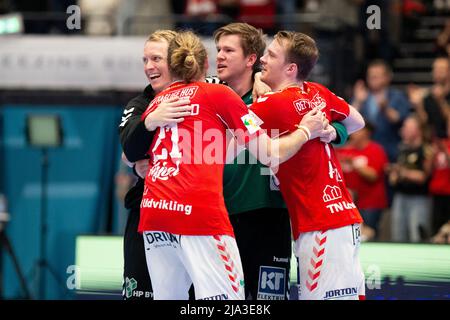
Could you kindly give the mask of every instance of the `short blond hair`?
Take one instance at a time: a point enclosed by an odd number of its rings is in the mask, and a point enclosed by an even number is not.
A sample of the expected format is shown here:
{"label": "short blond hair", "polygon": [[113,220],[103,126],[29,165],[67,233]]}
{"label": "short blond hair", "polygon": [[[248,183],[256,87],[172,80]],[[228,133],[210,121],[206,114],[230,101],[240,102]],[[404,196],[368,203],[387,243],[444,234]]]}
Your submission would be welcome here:
{"label": "short blond hair", "polygon": [[299,80],[306,80],[306,79],[317,62],[319,55],[319,51],[315,42],[312,38],[305,34],[299,32],[285,31],[279,31],[273,38],[286,48],[286,58],[287,62],[296,64],[298,69],[297,78]]}
{"label": "short blond hair", "polygon": [[173,77],[183,80],[188,83],[194,81],[205,74],[205,64],[207,60],[207,52],[199,37],[191,31],[183,31],[178,33],[170,43],[168,51],[168,59],[169,69]]}
{"label": "short blond hair", "polygon": [[177,34],[178,33],[172,30],[158,30],[149,35],[147,41],[158,42],[165,41],[168,43],[169,43],[174,39]]}
{"label": "short blond hair", "polygon": [[244,55],[247,56],[251,54],[256,54],[256,62],[253,66],[253,70],[257,69],[259,65],[259,59],[263,56],[266,45],[265,41],[265,37],[262,30],[258,29],[251,25],[246,23],[231,23],[218,29],[214,33],[214,39],[217,44],[222,36],[231,35],[236,35],[240,37],[240,43],[243,50]]}

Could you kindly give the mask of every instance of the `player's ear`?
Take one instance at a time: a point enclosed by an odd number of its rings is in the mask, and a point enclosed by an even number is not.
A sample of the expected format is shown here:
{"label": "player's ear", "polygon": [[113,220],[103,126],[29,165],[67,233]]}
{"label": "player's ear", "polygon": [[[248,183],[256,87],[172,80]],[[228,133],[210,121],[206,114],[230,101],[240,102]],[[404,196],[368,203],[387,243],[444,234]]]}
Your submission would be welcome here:
{"label": "player's ear", "polygon": [[297,64],[293,63],[289,63],[291,64],[288,64],[287,69],[286,69],[288,74],[290,75],[294,75],[296,76],[299,70],[298,69]]}
{"label": "player's ear", "polygon": [[247,58],[247,67],[252,67],[253,69],[253,65],[257,62],[257,55],[255,54],[250,54]]}

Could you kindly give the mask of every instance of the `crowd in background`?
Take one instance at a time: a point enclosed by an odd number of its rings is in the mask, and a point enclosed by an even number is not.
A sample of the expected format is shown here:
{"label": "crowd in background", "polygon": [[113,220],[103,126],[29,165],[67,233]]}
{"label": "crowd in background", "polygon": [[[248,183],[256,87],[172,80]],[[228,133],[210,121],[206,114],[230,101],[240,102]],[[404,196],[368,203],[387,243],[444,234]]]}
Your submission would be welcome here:
{"label": "crowd in background", "polygon": [[[442,228],[442,232],[447,232],[450,213],[450,65],[448,56],[441,56],[434,59],[432,71],[433,85],[429,88],[410,86],[407,94],[391,86],[392,70],[385,61],[375,60],[368,65],[366,80],[356,81],[352,103],[363,115],[367,124],[365,129],[351,136],[349,143],[339,151],[346,180],[354,195],[356,203],[362,212],[366,223],[365,238],[372,239],[378,236],[381,218],[386,209],[390,208],[391,218],[390,236],[393,241],[406,242],[414,242],[427,241]],[[442,242],[442,235],[438,234],[432,241]]]}
{"label": "crowd in background", "polygon": [[[83,29],[79,32],[90,35],[147,35],[157,29],[191,28],[205,36],[210,36],[215,29],[232,21],[245,21],[271,34],[280,29],[294,29],[307,33],[313,33],[324,46],[338,34],[341,40],[339,50],[344,53],[342,63],[344,71],[336,76],[347,85],[336,90],[364,115],[367,125],[365,129],[352,135],[348,143],[339,152],[346,181],[365,220],[363,236],[366,240],[389,240],[405,242],[423,242],[450,243],[450,18],[436,36],[431,69],[432,84],[418,85],[411,79],[410,84],[401,86],[391,84],[395,74],[392,61],[399,55],[399,40],[411,41],[423,15],[450,13],[450,0],[406,0],[400,1],[372,0],[283,0],[186,0],[182,1],[132,0],[56,0],[16,1],[0,0],[0,14],[19,11],[24,14],[26,33],[45,34],[69,33],[65,26],[66,8],[74,4],[79,5],[83,16]],[[368,5],[377,5],[381,10],[381,30],[369,30],[366,26]],[[36,19],[36,13],[61,13],[54,20]],[[323,65],[334,64],[331,55],[323,53],[320,58]],[[314,19],[310,25],[298,17]],[[121,179],[117,185],[130,183],[129,179]]]}

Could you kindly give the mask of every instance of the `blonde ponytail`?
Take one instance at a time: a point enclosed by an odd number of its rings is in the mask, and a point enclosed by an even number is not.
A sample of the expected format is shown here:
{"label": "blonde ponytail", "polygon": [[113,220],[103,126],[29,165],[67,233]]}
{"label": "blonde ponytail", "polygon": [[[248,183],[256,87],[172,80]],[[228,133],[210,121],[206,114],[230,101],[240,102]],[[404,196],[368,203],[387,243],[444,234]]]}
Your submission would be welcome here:
{"label": "blonde ponytail", "polygon": [[205,72],[205,64],[207,57],[206,49],[201,42],[199,37],[190,31],[184,31],[178,33],[172,41],[169,43],[168,56],[169,69],[175,79],[176,78],[188,82],[194,81],[201,77]]}

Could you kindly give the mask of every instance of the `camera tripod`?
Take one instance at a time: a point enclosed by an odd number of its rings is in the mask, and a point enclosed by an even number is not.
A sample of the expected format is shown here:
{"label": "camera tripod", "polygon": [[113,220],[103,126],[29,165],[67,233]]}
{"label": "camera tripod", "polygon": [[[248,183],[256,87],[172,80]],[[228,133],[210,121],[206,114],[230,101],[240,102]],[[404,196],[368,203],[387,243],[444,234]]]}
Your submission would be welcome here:
{"label": "camera tripod", "polygon": [[49,163],[48,156],[48,149],[45,147],[42,148],[41,177],[41,204],[40,227],[40,240],[39,257],[34,268],[37,278],[37,298],[43,301],[46,297],[46,289],[47,283],[46,278],[47,270],[64,290],[63,282],[48,262],[47,255],[48,222],[47,221],[48,211],[47,213],[48,172]]}
{"label": "camera tripod", "polygon": [[[6,222],[0,220],[0,255],[2,252],[3,247],[9,255],[13,263],[14,268],[19,279],[22,290],[24,295],[24,299],[32,299],[24,277],[19,264],[16,256],[14,252],[11,244],[8,238],[4,229],[4,223]],[[0,268],[0,299],[4,298],[3,297],[3,292],[1,291],[3,288],[3,283],[1,283],[2,279],[2,271]]]}

